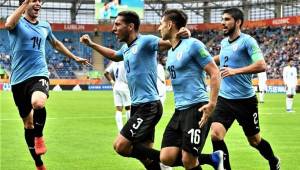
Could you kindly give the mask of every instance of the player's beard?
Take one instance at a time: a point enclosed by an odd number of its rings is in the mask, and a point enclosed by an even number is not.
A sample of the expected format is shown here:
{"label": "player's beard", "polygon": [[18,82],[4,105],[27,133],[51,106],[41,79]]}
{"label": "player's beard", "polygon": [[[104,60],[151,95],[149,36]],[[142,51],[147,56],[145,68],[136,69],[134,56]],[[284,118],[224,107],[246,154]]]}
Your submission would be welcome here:
{"label": "player's beard", "polygon": [[236,30],[236,26],[233,27],[227,30],[229,31],[223,33],[225,34],[223,35],[228,36],[232,36],[230,35],[234,34],[235,30]]}

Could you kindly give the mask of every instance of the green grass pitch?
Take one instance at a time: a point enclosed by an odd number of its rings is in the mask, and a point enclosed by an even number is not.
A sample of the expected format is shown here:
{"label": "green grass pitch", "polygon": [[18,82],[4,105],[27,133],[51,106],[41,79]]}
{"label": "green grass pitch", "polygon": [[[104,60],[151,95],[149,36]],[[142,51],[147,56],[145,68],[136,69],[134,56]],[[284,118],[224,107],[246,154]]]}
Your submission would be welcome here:
{"label": "green grass pitch", "polygon": [[[112,91],[107,91],[87,92],[89,91],[77,92],[65,91],[63,92],[50,92],[50,97],[47,103],[47,121],[44,133],[48,150],[46,154],[43,158],[45,164],[49,170],[140,170],[144,169],[142,165],[134,159],[121,157],[114,152],[112,144],[117,133],[114,116],[115,110],[113,104]],[[295,170],[300,169],[300,128],[299,124],[300,120],[300,104],[299,95],[294,98],[294,105],[295,113],[285,113],[285,94],[266,94],[264,105],[259,103],[261,135],[270,142],[275,152],[281,159],[282,170]],[[18,115],[17,110],[14,104],[11,92],[0,92],[0,170],[35,170],[34,164],[26,147],[22,122]],[[226,141],[229,149],[231,162],[233,170],[268,170],[268,163],[259,154],[256,150],[250,147],[239,126],[236,122],[226,135]],[[168,92],[168,96],[165,104],[164,115],[157,126],[156,133],[155,148],[159,149],[162,136],[165,127],[173,112],[173,106],[174,106],[172,94]],[[207,153],[211,152],[211,146],[210,137],[208,137],[203,153]],[[213,170],[208,166],[203,166],[203,170]],[[184,168],[175,168],[175,170],[180,170]]]}

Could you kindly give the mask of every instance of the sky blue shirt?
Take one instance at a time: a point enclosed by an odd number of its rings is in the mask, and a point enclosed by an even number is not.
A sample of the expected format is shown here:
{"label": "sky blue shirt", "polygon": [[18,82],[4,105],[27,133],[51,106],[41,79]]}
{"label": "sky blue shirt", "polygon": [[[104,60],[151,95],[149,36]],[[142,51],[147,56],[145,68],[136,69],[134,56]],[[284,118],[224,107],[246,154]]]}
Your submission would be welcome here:
{"label": "sky blue shirt", "polygon": [[15,85],[24,81],[31,77],[42,76],[48,77],[48,70],[45,55],[45,43],[46,39],[51,40],[55,39],[50,26],[51,25],[47,22],[40,21],[36,24],[32,24],[23,17],[21,17],[18,23],[14,29],[9,31],[9,36],[11,51],[11,67],[12,71],[11,76],[11,85]]}
{"label": "sky blue shirt", "polygon": [[127,73],[126,75],[130,92],[132,103],[132,105],[135,105],[148,102],[159,100],[158,92],[156,83],[157,79],[157,54],[159,39],[161,39],[157,37],[152,35],[138,35],[137,39],[133,41],[131,45],[124,44],[120,50],[116,53],[118,57],[120,57],[124,60],[125,68]]}
{"label": "sky blue shirt", "polygon": [[167,67],[170,74],[175,100],[175,107],[180,110],[188,108],[194,104],[208,101],[208,96],[206,88],[205,79],[205,73],[204,69],[207,64],[214,61],[211,56],[202,42],[194,38],[187,39],[182,39],[180,43],[175,49],[170,49],[168,52]]}
{"label": "sky blue shirt", "polygon": [[[221,43],[220,60],[220,67],[239,68],[248,66],[258,60],[263,60],[263,56],[261,51],[255,39],[249,35],[241,33],[239,38],[234,41],[230,43],[227,38],[224,38]],[[232,76],[226,77],[221,81],[221,83],[219,95],[227,99],[240,99],[249,98],[255,95],[255,92],[252,86],[252,74],[240,74]]]}

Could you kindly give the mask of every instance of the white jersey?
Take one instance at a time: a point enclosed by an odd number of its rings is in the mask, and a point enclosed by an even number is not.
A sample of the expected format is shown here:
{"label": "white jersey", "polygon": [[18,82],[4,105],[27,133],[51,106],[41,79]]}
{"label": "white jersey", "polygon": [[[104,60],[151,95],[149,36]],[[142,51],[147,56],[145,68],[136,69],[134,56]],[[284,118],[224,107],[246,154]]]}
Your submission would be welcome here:
{"label": "white jersey", "polygon": [[111,73],[109,74],[113,74],[115,79],[115,83],[113,89],[116,90],[129,90],[128,87],[126,76],[126,71],[124,66],[124,62],[122,61],[118,62],[113,62],[107,67],[105,71]]}
{"label": "white jersey", "polygon": [[258,82],[259,90],[262,91],[266,90],[267,86],[266,83],[267,79],[267,75],[266,72],[261,72],[257,74],[258,78]]}
{"label": "white jersey", "polygon": [[163,104],[165,100],[166,96],[166,86],[165,82],[166,84],[165,75],[165,71],[163,67],[160,63],[158,63],[157,68],[157,87],[160,99],[162,103]]}
{"label": "white jersey", "polygon": [[283,80],[285,85],[289,87],[290,85],[290,87],[294,87],[297,86],[297,72],[296,68],[292,66],[293,67],[289,66],[285,66],[287,67],[284,67],[283,72]]}

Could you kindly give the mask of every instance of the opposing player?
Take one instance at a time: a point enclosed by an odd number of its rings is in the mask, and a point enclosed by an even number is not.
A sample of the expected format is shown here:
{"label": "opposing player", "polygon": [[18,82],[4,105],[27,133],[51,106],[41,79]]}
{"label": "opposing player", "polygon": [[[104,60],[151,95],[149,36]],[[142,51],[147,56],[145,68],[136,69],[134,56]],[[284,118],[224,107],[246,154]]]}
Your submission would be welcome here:
{"label": "opposing player", "polygon": [[43,136],[43,131],[46,119],[46,111],[45,106],[48,96],[49,85],[48,70],[45,55],[45,44],[47,39],[55,49],[78,62],[87,64],[87,60],[73,55],[61,42],[56,39],[51,30],[50,23],[43,21],[39,21],[38,18],[41,8],[42,2],[39,0],[19,0],[20,5],[7,19],[5,23],[5,27],[9,32],[10,46],[12,50],[11,69],[12,69],[11,78],[12,91],[15,103],[18,108],[19,112],[24,124],[25,134],[25,139],[32,157],[38,170],[45,170],[46,168],[40,156],[47,151]]}
{"label": "opposing player", "polygon": [[260,103],[264,103],[264,95],[267,89],[267,83],[266,85],[267,79],[267,75],[265,71],[263,72],[257,73],[258,79],[258,85],[259,97],[259,101]]}
{"label": "opposing player", "polygon": [[290,58],[288,60],[288,65],[284,67],[283,72],[283,78],[284,84],[286,87],[286,111],[289,112],[294,112],[293,109],[293,98],[296,93],[297,81],[297,71],[296,67],[293,66],[293,60],[294,59]]}
{"label": "opposing player", "polygon": [[[104,56],[114,61],[119,61],[124,60],[126,75],[131,96],[131,116],[118,135],[113,145],[116,152],[123,156],[136,158],[142,162],[147,169],[160,169],[159,158],[159,152],[151,149],[153,145],[155,126],[161,118],[162,112],[162,106],[158,96],[157,83],[157,50],[165,50],[171,47],[170,42],[164,41],[157,37],[152,35],[143,35],[139,34],[139,28],[140,22],[139,17],[134,11],[123,11],[118,14],[113,26],[112,31],[116,36],[118,40],[125,43],[120,50],[116,51],[97,44],[92,41],[88,35],[83,35],[80,40],[83,43],[94,49]],[[158,158],[157,160],[153,160],[152,158]],[[187,33],[185,30],[183,34]]]}
{"label": "opposing player", "polygon": [[[160,154],[160,159],[162,163],[171,166],[177,166],[182,164],[188,170],[196,170],[201,169],[199,160],[202,164],[204,160],[198,159],[203,147],[210,128],[210,122],[208,120],[216,104],[220,82],[220,75],[219,70],[203,43],[198,40],[193,38],[183,39],[178,38],[176,35],[181,27],[185,27],[187,23],[187,16],[183,11],[175,9],[171,9],[165,11],[161,20],[161,23],[158,29],[160,32],[163,40],[169,40],[173,48],[168,51],[167,68],[170,74],[172,84],[174,92],[175,104],[175,112],[167,126],[164,133],[162,143],[162,148]],[[210,99],[208,98],[205,81],[205,71],[210,77],[211,88]],[[220,156],[214,165],[213,160],[209,161],[217,170],[223,170],[222,159],[224,157]],[[214,159],[211,156],[207,159]]]}
{"label": "opposing player", "polygon": [[262,156],[269,162],[269,166],[271,170],[280,170],[280,161],[274,154],[270,144],[266,140],[261,137],[260,132],[259,119],[256,94],[252,86],[252,74],[265,71],[266,65],[261,51],[255,39],[248,35],[241,32],[241,28],[244,20],[243,13],[239,8],[231,8],[223,11],[222,22],[224,34],[226,37],[221,42],[221,50],[219,56],[215,56],[215,61],[220,64],[222,78],[219,95],[216,108],[213,114],[213,122],[211,126],[211,137],[214,150],[223,150],[225,159],[224,165],[226,170],[230,170],[229,155],[224,139],[226,134],[234,121],[236,119],[242,127],[250,145],[259,151]]}
{"label": "opposing player", "polygon": [[123,127],[123,120],[122,116],[123,106],[125,109],[127,121],[130,117],[130,111],[131,99],[126,77],[126,73],[123,60],[119,62],[112,62],[105,70],[104,76],[106,77],[106,78],[111,84],[113,88],[114,103],[116,108],[115,119],[116,119],[117,127],[120,132]]}
{"label": "opposing player", "polygon": [[166,82],[165,71],[164,66],[165,68],[166,60],[165,62],[166,58],[164,56],[160,56],[158,57],[157,74],[157,85],[158,93],[162,104],[163,106],[166,99]]}

